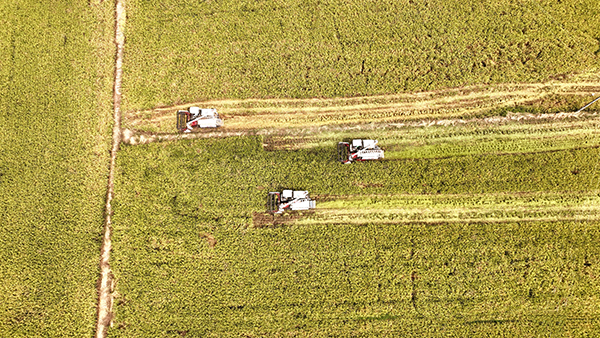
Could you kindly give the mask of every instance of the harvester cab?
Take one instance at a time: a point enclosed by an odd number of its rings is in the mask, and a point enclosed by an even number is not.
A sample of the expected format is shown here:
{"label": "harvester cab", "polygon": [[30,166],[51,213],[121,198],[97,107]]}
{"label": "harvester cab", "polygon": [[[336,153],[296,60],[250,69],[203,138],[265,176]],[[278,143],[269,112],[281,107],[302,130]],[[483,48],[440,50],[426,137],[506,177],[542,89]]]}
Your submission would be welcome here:
{"label": "harvester cab", "polygon": [[177,113],[177,129],[181,132],[190,133],[194,127],[205,128],[214,128],[219,127],[223,125],[222,119],[220,119],[216,109],[212,108],[206,109],[201,109],[198,107],[191,107],[187,110],[179,110]]}
{"label": "harvester cab", "polygon": [[353,139],[352,142],[338,142],[337,148],[338,160],[345,164],[357,161],[378,160],[384,158],[384,152],[381,148],[377,146],[378,142],[377,140],[373,140]]}
{"label": "harvester cab", "polygon": [[274,214],[280,214],[287,210],[307,210],[315,208],[315,201],[310,199],[308,191],[301,191],[283,190],[281,193],[277,192],[269,192],[267,200],[267,208],[269,213]]}

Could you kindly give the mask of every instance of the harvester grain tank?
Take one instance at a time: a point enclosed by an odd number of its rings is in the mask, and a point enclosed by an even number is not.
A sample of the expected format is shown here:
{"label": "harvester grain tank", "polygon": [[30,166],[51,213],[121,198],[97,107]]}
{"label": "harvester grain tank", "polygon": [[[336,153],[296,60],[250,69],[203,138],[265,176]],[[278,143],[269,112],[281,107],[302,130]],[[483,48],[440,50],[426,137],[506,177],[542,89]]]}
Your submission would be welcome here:
{"label": "harvester grain tank", "polygon": [[378,142],[377,140],[358,139],[353,139],[351,143],[347,142],[339,142],[337,146],[338,160],[345,164],[357,161],[379,160],[384,158],[384,152],[381,148],[377,146]]}
{"label": "harvester grain tank", "polygon": [[283,190],[281,193],[277,192],[269,192],[267,203],[268,212],[274,214],[280,214],[287,210],[307,210],[315,208],[315,201],[309,198],[308,191],[303,191]]}
{"label": "harvester grain tank", "polygon": [[192,131],[193,128],[216,128],[223,125],[222,119],[220,119],[216,109],[212,108],[204,109],[197,107],[191,107],[187,110],[179,110],[177,113],[177,128],[179,131],[188,133]]}

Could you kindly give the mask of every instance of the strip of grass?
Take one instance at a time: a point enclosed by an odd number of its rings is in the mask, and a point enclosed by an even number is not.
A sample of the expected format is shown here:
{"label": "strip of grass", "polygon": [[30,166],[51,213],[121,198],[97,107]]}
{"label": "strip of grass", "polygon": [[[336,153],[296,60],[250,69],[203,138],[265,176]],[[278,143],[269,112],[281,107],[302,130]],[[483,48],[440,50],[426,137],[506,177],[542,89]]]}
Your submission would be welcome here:
{"label": "strip of grass", "polygon": [[97,301],[95,283],[97,278],[111,129],[111,81],[113,69],[113,9],[110,1],[99,4],[95,1],[46,2],[32,1],[1,1],[0,6],[0,252],[0,337],[26,337],[93,336]]}
{"label": "strip of grass", "polygon": [[[368,224],[321,224],[264,228],[252,228],[252,213],[263,211],[265,193],[286,187],[309,190],[312,195],[368,195],[386,193],[458,194],[524,192],[592,191],[591,182],[598,182],[594,168],[600,152],[596,148],[566,150],[539,154],[493,155],[439,159],[421,159],[340,165],[331,158],[335,150],[319,148],[289,152],[265,152],[260,137],[184,141],[122,147],[116,186],[112,264],[117,281],[116,316],[111,336],[225,335],[311,336],[332,334],[369,336],[497,334],[510,332],[518,336],[569,331],[578,334],[591,333],[598,321],[598,280],[600,251],[594,245],[600,235],[598,222],[517,222],[501,224]],[[573,175],[574,165],[581,170]]]}
{"label": "strip of grass", "polygon": [[530,0],[518,2],[489,0],[472,3],[458,0],[370,1],[289,1],[284,4],[270,1],[242,2],[236,1],[200,2],[163,1],[159,4],[136,0],[127,2],[129,14],[125,63],[124,93],[125,110],[139,110],[156,106],[218,98],[277,97],[325,97],[367,95],[443,88],[477,84],[509,82],[540,82],[551,78],[563,79],[575,73],[589,71],[598,67],[599,12],[595,0],[569,0],[558,3]]}

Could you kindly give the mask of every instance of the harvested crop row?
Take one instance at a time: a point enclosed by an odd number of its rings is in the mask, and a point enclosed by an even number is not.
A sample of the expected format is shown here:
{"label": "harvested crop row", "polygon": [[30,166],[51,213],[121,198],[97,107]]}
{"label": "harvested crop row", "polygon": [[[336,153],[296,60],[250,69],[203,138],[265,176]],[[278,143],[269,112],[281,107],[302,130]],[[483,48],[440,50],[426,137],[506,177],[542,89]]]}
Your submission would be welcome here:
{"label": "harvested crop row", "polygon": [[[288,99],[278,100],[269,99],[261,100],[232,100],[196,102],[185,105],[138,112],[125,113],[123,126],[133,131],[147,131],[155,133],[175,133],[175,110],[192,105],[217,108],[225,120],[224,131],[252,131],[267,129],[308,128],[349,124],[378,123],[396,123],[413,121],[466,118],[503,113],[507,111],[527,111],[527,107],[547,106],[546,112],[572,111],[594,98],[589,95],[600,90],[596,82],[580,82],[566,83],[553,82],[547,83],[466,88],[431,92],[341,99],[297,100]],[[597,109],[596,103],[589,110]]]}
{"label": "harvested crop row", "polygon": [[338,199],[332,196],[327,196],[327,201],[319,201],[317,209],[306,216],[288,223],[300,225],[321,224],[380,224],[422,222],[429,223],[456,222],[496,222],[535,221],[600,220],[600,198],[597,192],[574,193],[568,192],[538,193],[501,193],[466,195],[462,194],[404,195],[383,195],[344,197]]}
{"label": "harvested crop row", "polygon": [[[276,130],[262,130],[255,133],[263,136],[263,148],[272,151],[281,150],[318,149],[333,152],[338,142],[355,138],[378,139],[385,152],[386,160],[425,158],[442,158],[456,156],[477,156],[487,154],[502,154],[555,151],[574,148],[597,147],[600,143],[600,120],[596,114],[581,113],[573,114],[509,114],[504,117],[465,120],[459,119],[431,121],[407,122],[399,124],[369,124],[365,125]],[[179,135],[124,134],[126,143],[133,144],[148,143],[156,141],[171,141],[192,138],[219,138],[252,134],[244,131],[224,131],[220,130]]]}
{"label": "harvested crop row", "polygon": [[574,115],[546,114],[539,115],[523,114],[509,114],[505,117],[465,120],[459,119],[432,121],[422,121],[418,123],[386,124],[358,126],[350,128],[322,128],[318,130],[306,130],[288,131],[288,134],[270,134],[265,136],[265,148],[269,150],[293,150],[323,147],[333,149],[339,141],[357,138],[377,139],[385,150],[385,159],[463,156],[467,155],[498,154],[551,151],[574,148],[596,146],[600,144],[600,120],[597,116],[579,113]]}

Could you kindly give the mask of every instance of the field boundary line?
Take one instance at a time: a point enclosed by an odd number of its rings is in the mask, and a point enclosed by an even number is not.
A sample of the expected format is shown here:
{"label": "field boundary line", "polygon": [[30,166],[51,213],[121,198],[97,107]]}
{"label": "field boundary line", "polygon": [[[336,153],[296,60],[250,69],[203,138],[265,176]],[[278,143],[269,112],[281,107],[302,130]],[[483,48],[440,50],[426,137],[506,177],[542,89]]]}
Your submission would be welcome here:
{"label": "field boundary line", "polygon": [[95,334],[95,338],[102,338],[106,337],[107,329],[112,323],[113,314],[112,309],[113,300],[112,293],[114,281],[109,262],[111,247],[111,238],[112,226],[111,219],[113,212],[111,205],[114,193],[114,182],[117,152],[118,152],[121,140],[121,95],[122,69],[124,45],[124,29],[126,17],[125,8],[125,0],[116,0],[115,5],[115,42],[116,46],[115,67],[115,72],[113,98],[114,123],[113,128],[110,166],[107,187],[107,191],[105,209],[105,216],[103,240],[99,265],[100,271],[100,275],[97,287],[98,296],[97,315],[97,322]]}

